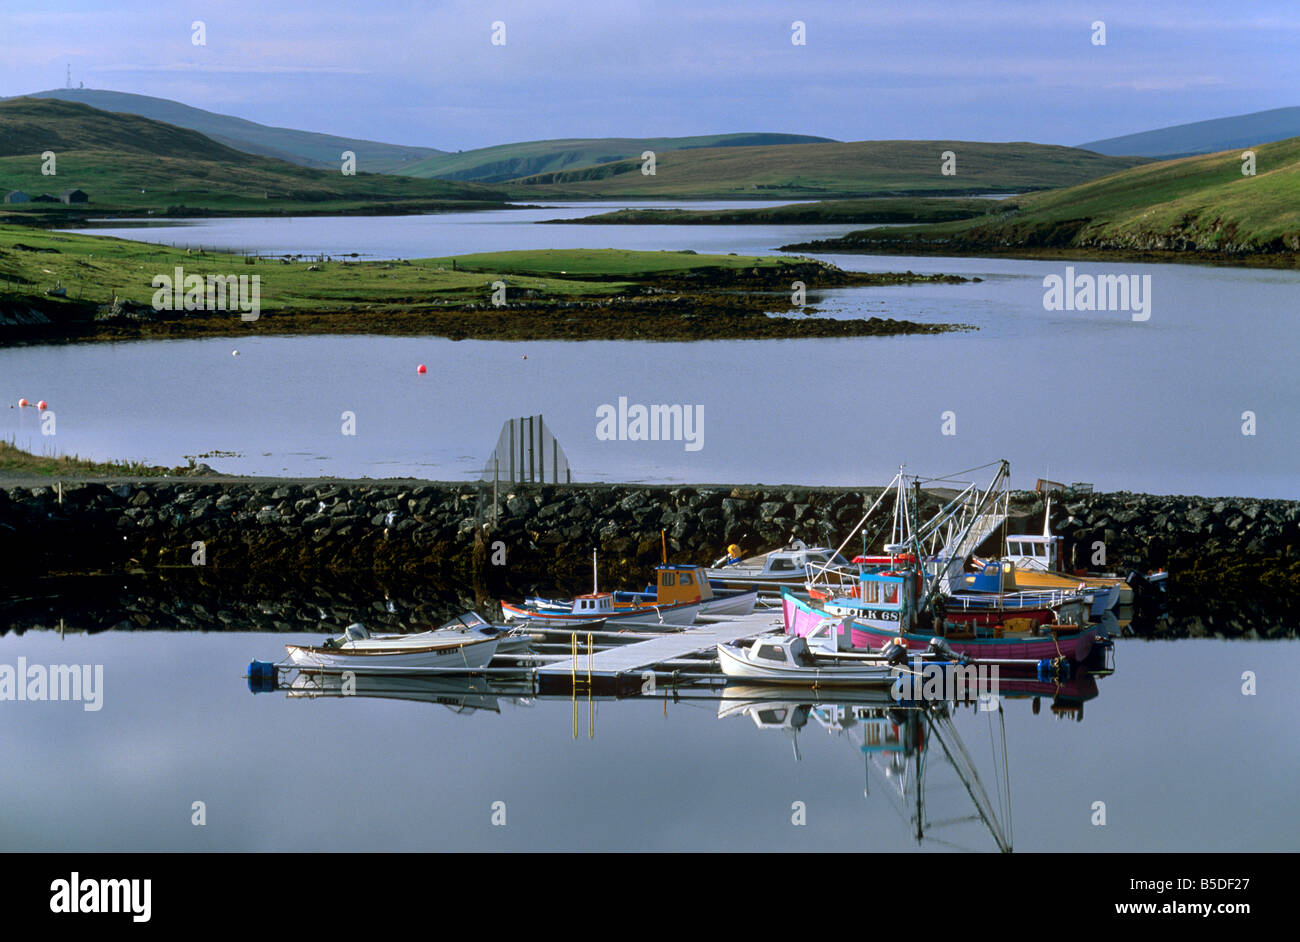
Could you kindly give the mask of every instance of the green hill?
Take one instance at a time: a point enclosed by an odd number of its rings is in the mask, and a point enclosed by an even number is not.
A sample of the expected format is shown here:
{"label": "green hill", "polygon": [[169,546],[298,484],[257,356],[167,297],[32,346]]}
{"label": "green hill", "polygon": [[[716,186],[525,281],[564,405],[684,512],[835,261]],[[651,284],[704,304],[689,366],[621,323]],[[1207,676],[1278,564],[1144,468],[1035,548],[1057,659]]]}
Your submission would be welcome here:
{"label": "green hill", "polygon": [[1300,252],[1300,137],[1256,146],[1256,175],[1245,177],[1238,149],[1145,165],[1072,187],[999,201],[990,214],[968,220],[916,227],[861,230],[840,239],[784,247],[791,250],[924,251],[952,254],[1013,251],[1028,249],[1059,249],[1133,253],[1149,252],[1202,253],[1238,257]]}
{"label": "green hill", "polygon": [[[749,198],[800,198],[833,199],[885,196],[951,196],[984,193],[1015,193],[1074,184],[1145,162],[1143,158],[1105,156],[1072,148],[1037,144],[942,141],[860,141],[674,150],[656,155],[655,175],[642,174],[640,158],[519,178],[504,185],[518,198]],[[956,174],[941,174],[941,156],[946,150],[956,153]]]}
{"label": "green hill", "polygon": [[87,105],[105,111],[137,115],[195,131],[237,150],[276,158],[305,166],[338,170],[343,150],[356,153],[359,171],[380,173],[393,172],[408,164],[444,153],[434,148],[398,145],[270,126],[189,106],[169,99],[97,89],[54,89],[30,94],[26,97],[59,99]]}
{"label": "green hill", "polygon": [[788,134],[764,133],[740,133],[704,136],[632,139],[626,138],[568,139],[525,142],[501,145],[428,158],[398,171],[407,175],[489,183],[497,183],[521,177],[587,167],[635,158],[639,167],[640,155],[647,150],[661,152],[699,148],[730,147],[747,147],[780,144],[788,145],[830,142],[827,138]]}
{"label": "green hill", "polygon": [[[53,99],[16,98],[0,101],[0,193],[18,189],[32,196],[80,187],[92,200],[86,208],[40,203],[5,205],[3,211],[21,219],[44,214],[103,213],[106,209],[169,214],[213,212],[241,213],[350,211],[395,212],[439,208],[448,203],[499,203],[504,194],[478,185],[365,173],[345,176],[337,170],[317,170],[236,150],[193,131],[133,115],[109,113],[80,104]],[[43,176],[40,153],[55,151],[57,175]]]}
{"label": "green hill", "polygon": [[1216,152],[1282,140],[1300,135],[1300,107],[1287,107],[1178,125],[1081,144],[1081,148],[1109,155],[1135,155],[1162,158],[1170,158]]}

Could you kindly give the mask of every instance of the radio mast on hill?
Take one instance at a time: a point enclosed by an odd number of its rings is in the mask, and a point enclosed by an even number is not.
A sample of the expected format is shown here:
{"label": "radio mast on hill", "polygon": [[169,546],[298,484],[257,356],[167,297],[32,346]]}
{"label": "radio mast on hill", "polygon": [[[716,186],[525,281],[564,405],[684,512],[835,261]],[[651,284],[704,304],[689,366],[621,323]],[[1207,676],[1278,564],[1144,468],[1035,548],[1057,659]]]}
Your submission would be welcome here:
{"label": "radio mast on hill", "polygon": [[72,86],[71,81],[70,64],[67,64],[66,69],[66,87],[70,89]]}

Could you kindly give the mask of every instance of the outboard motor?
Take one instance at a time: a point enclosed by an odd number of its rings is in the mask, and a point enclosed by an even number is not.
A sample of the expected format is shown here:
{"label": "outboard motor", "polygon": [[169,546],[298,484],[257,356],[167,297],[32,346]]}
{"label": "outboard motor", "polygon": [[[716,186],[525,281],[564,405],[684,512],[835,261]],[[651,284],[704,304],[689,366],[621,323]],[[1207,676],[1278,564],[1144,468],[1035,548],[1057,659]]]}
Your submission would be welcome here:
{"label": "outboard motor", "polygon": [[892,666],[900,666],[906,664],[908,656],[908,650],[905,644],[901,644],[896,641],[892,641],[881,649],[881,653],[886,662]]}
{"label": "outboard motor", "polygon": [[928,652],[939,658],[952,661],[958,661],[958,656],[944,637],[935,636],[930,639],[927,648]]}
{"label": "outboard motor", "polygon": [[347,626],[344,633],[347,641],[355,641],[364,640],[369,638],[369,633],[362,623],[354,623]]}

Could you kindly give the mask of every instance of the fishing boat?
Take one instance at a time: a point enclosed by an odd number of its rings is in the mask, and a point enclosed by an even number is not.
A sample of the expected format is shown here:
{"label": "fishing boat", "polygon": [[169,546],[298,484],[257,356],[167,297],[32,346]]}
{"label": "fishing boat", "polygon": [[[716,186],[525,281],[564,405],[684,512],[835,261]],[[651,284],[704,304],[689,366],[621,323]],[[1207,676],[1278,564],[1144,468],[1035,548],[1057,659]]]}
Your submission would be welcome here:
{"label": "fishing boat", "polygon": [[895,666],[882,658],[846,663],[832,658],[816,657],[810,652],[807,642],[803,637],[788,635],[761,637],[747,646],[716,644],[720,668],[727,677],[756,683],[795,684],[817,686],[890,684],[906,669]]}
{"label": "fishing boat", "polygon": [[853,567],[837,550],[827,547],[810,547],[800,540],[794,540],[786,546],[762,556],[744,559],[738,546],[731,544],[727,554],[705,570],[705,574],[714,587],[736,590],[757,590],[762,593],[778,594],[783,586],[797,587],[804,585],[818,570],[851,571]]}
{"label": "fishing boat", "polygon": [[342,637],[328,639],[320,646],[286,644],[286,651],[296,667],[330,671],[389,672],[434,668],[471,670],[486,667],[495,655],[502,639],[473,629],[443,628],[408,634],[371,635],[363,625],[354,624],[347,627]]}
{"label": "fishing boat", "polygon": [[915,486],[905,487],[901,470],[854,528],[861,530],[891,490],[896,494],[891,542],[884,545],[888,560],[865,559],[853,574],[822,569],[808,585],[808,602],[784,592],[782,604],[787,633],[804,636],[828,617],[843,619],[842,644],[857,649],[879,649],[897,639],[912,651],[927,650],[935,637],[951,642],[952,650],[982,660],[1035,662],[1061,658],[1076,662],[1088,657],[1098,630],[1085,624],[1091,600],[1079,592],[1040,592],[1024,594],[1014,585],[1014,567],[996,563],[968,577],[964,568],[973,554],[1007,519],[1001,492],[1009,479],[1009,465],[1002,460],[986,489],[969,482],[932,518],[916,525]]}
{"label": "fishing boat", "polygon": [[566,601],[531,599],[522,604],[501,603],[506,621],[552,627],[591,627],[604,623],[614,626],[629,626],[682,628],[691,626],[702,608],[699,602],[664,605],[651,603],[615,606],[613,593],[591,593]]}
{"label": "fishing boat", "polygon": [[979,661],[1041,661],[1062,658],[1075,663],[1085,661],[1099,636],[1099,626],[1068,623],[1037,624],[1031,621],[1019,625],[1011,618],[1001,625],[953,624],[934,617],[926,630],[913,623],[904,605],[872,610],[871,603],[858,600],[847,610],[843,599],[833,606],[820,607],[787,591],[782,597],[783,620],[786,633],[801,636],[823,627],[827,617],[835,618],[843,626],[841,635],[853,649],[880,649],[896,641],[905,645],[909,651],[927,651],[935,637],[943,638],[958,655],[967,655]]}
{"label": "fishing boat", "polygon": [[1132,605],[1134,591],[1125,578],[1112,573],[1069,572],[1065,570],[1063,537],[1052,534],[1050,526],[1051,501],[1049,496],[1044,514],[1043,534],[1010,534],[1005,537],[1005,546],[1002,559],[1015,565],[1017,583],[1024,589],[1039,589],[1070,590],[1077,587],[1095,591],[1105,602],[1105,610],[1111,610],[1120,605]]}
{"label": "fishing boat", "polygon": [[604,623],[620,626],[683,628],[692,625],[702,606],[699,599],[661,604],[655,601],[616,603],[614,593],[599,591],[596,569],[596,556],[593,552],[593,592],[567,600],[557,600],[533,597],[520,604],[501,602],[505,621],[561,628],[570,627],[591,627]]}
{"label": "fishing boat", "polygon": [[648,586],[644,592],[614,592],[615,606],[657,604],[663,605],[698,601],[701,605],[699,614],[707,616],[744,616],[752,613],[758,598],[758,590],[713,588],[702,567],[686,564],[665,564],[656,568],[656,582]]}

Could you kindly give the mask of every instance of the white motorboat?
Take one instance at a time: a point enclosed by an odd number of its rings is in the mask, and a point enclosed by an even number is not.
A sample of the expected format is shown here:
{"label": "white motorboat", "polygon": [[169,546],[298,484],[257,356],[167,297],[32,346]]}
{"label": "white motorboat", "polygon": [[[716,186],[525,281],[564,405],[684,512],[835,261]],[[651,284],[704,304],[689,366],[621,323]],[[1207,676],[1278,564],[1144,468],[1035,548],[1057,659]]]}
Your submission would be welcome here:
{"label": "white motorboat", "polygon": [[713,566],[705,570],[705,575],[713,585],[727,589],[757,590],[761,592],[778,593],[783,585],[795,588],[802,587],[817,573],[855,572],[854,567],[834,549],[827,547],[809,547],[800,540],[795,540],[786,546],[760,557],[740,559],[738,546],[730,546],[728,555],[716,561]]}
{"label": "white motorboat", "polygon": [[759,683],[796,684],[813,686],[890,684],[908,668],[894,665],[883,657],[870,658],[858,657],[847,663],[840,659],[813,657],[805,638],[795,635],[760,637],[747,647],[717,644],[719,667],[727,677]]}
{"label": "white motorboat", "polygon": [[471,628],[441,628],[410,634],[389,634],[372,636],[360,623],[349,626],[341,638],[329,639],[320,646],[286,644],[286,652],[297,667],[321,670],[368,672],[391,672],[432,668],[470,670],[486,667],[496,653],[502,639]]}

